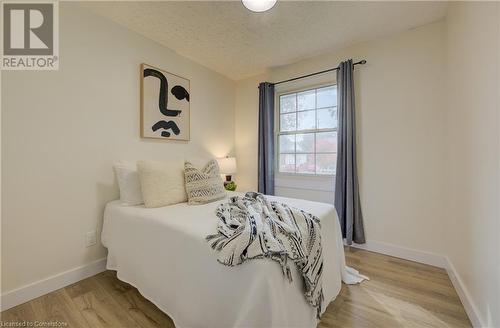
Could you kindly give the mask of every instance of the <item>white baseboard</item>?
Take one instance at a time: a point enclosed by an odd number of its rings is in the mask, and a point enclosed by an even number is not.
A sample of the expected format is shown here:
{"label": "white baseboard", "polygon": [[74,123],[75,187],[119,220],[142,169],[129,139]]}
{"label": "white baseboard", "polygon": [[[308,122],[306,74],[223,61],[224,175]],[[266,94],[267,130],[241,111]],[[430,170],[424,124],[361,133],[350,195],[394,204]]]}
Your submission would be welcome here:
{"label": "white baseboard", "polygon": [[106,264],[106,257],[93,262],[55,275],[50,277],[27,285],[7,292],[1,295],[0,309],[3,311],[51,292],[62,288],[79,281],[104,271]]}
{"label": "white baseboard", "polygon": [[476,328],[485,327],[481,319],[477,308],[453,264],[448,257],[442,255],[403,247],[391,244],[375,241],[367,241],[367,244],[357,244],[353,243],[351,247],[362,249],[408,260],[442,268],[446,270],[451,281],[472,324]]}
{"label": "white baseboard", "polygon": [[434,266],[442,268],[446,268],[447,264],[446,257],[438,254],[423,251],[414,249],[407,248],[391,244],[375,241],[367,241],[366,244],[356,244],[354,243],[350,246],[353,247],[387,255],[425,264]]}
{"label": "white baseboard", "polygon": [[466,287],[460,277],[453,264],[448,257],[446,257],[447,265],[446,269],[452,283],[457,293],[472,324],[474,328],[487,327],[482,321],[479,315],[479,312],[468,291]]}

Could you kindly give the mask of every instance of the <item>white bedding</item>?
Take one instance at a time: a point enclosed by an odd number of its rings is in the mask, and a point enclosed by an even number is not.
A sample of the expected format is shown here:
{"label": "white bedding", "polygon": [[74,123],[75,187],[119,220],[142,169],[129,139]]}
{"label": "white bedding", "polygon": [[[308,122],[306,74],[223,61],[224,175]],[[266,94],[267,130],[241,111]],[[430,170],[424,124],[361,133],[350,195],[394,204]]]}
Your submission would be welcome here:
{"label": "white bedding", "polygon": [[[138,288],[141,293],[172,318],[176,326],[181,328],[192,327],[316,327],[317,321],[314,308],[307,303],[304,297],[301,278],[297,269],[293,267],[293,283],[283,277],[280,266],[273,261],[264,259],[253,260],[235,267],[228,267],[216,262],[217,255],[205,240],[206,236],[215,232],[217,223],[215,212],[217,205],[226,200],[222,200],[203,205],[191,206],[185,203],[159,208],[146,208],[142,206],[124,206],[115,200],[106,206],[102,236],[102,242],[108,248],[107,269],[116,270],[119,279],[129,283]],[[349,284],[360,280],[346,270],[340,226],[333,206],[328,204],[278,197],[271,197],[316,215],[321,220],[324,267],[323,275],[324,309],[339,294],[342,279]]]}

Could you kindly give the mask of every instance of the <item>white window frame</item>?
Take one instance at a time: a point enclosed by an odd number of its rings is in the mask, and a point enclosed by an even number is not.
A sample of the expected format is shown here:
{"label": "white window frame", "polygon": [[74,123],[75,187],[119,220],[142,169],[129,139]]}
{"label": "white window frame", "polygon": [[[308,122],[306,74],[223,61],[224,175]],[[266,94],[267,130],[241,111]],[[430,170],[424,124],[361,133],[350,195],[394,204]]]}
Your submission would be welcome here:
{"label": "white window frame", "polygon": [[[280,159],[280,150],[279,135],[290,135],[321,132],[337,132],[339,128],[315,129],[288,131],[281,132],[280,121],[281,123],[280,102],[280,96],[291,94],[332,86],[336,86],[336,81],[329,81],[315,84],[311,83],[293,87],[280,89],[275,92],[275,122],[274,126],[275,144],[275,168],[276,176],[285,178],[288,177],[307,177],[316,179],[323,178],[334,178],[335,174],[300,173],[294,172],[280,172],[280,167],[279,163]],[[296,116],[301,111],[296,110]],[[313,155],[317,155],[315,151]],[[314,138],[317,136],[314,133]],[[298,122],[297,118],[295,122]],[[314,139],[315,145],[316,139]],[[317,111],[316,106],[315,109]]]}

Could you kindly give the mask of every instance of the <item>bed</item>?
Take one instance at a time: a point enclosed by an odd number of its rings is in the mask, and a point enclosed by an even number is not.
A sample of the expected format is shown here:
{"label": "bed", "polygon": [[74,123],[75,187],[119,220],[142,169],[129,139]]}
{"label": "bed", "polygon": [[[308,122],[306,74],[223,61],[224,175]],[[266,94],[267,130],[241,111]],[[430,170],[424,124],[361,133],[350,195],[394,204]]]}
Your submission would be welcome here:
{"label": "bed", "polygon": [[[204,241],[207,235],[215,232],[217,221],[214,212],[222,200],[203,205],[191,206],[184,203],[158,208],[146,208],[142,206],[125,206],[116,201],[108,203],[105,210],[102,237],[102,244],[108,248],[107,269],[117,271],[118,278],[136,287],[143,295],[171,317],[177,328],[197,327],[317,327],[316,310],[307,303],[304,297],[300,273],[293,267],[293,283],[284,278],[280,266],[269,259],[252,260],[234,267],[227,267],[217,262],[217,253]],[[346,270],[340,227],[333,205],[289,198],[273,197],[272,198],[307,211],[320,218],[324,260],[323,279],[324,305],[322,311],[339,293],[342,280],[348,282],[356,280],[354,273]],[[238,194],[229,192],[228,197]]]}

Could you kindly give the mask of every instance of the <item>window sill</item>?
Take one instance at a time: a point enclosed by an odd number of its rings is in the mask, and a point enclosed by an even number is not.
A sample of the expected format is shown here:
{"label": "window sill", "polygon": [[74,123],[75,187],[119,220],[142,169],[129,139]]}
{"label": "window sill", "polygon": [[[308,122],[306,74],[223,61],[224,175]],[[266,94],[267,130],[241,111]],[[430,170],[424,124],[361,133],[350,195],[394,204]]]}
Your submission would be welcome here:
{"label": "window sill", "polygon": [[329,174],[317,174],[297,173],[288,173],[280,172],[276,174],[277,179],[278,178],[291,178],[295,177],[302,178],[314,178],[318,179],[329,178],[335,178],[335,175]]}
{"label": "window sill", "polygon": [[319,175],[297,174],[286,174],[280,173],[275,176],[275,188],[284,188],[302,190],[309,190],[325,192],[334,192],[335,176],[333,175]]}

